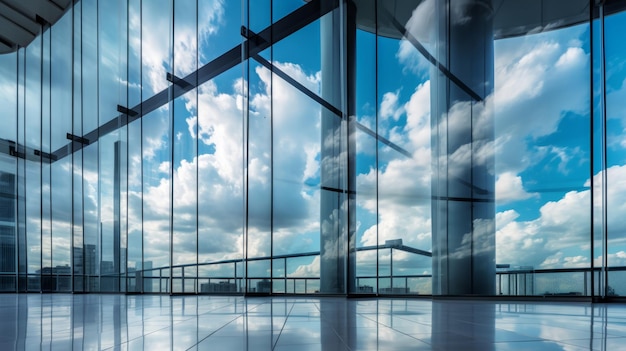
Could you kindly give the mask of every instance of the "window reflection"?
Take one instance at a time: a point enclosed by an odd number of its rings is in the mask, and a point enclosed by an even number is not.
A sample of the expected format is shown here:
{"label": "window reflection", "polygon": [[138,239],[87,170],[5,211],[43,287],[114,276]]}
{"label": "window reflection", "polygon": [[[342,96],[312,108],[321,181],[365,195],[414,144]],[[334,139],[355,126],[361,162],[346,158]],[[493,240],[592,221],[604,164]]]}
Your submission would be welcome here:
{"label": "window reflection", "polygon": [[619,37],[624,17],[617,4],[582,3],[583,12],[556,0],[542,8],[519,10],[507,2],[482,0],[463,1],[249,2],[99,1],[87,0],[77,3],[52,27],[44,26],[30,46],[0,57],[0,102],[9,112],[0,134],[1,225],[3,258],[0,291],[114,291],[180,293],[244,293],[600,295],[626,294],[619,282],[625,255],[622,245],[621,212],[623,49]]}
{"label": "window reflection", "polygon": [[[590,252],[584,248],[589,241],[590,216],[589,163],[591,158],[590,149],[589,122],[589,26],[585,24],[566,28],[496,41],[495,54],[496,79],[494,104],[495,110],[496,142],[499,146],[496,150],[497,244],[497,263],[510,264],[510,270],[535,270],[561,268],[590,267],[591,263]],[[575,292],[579,294],[589,294],[583,282],[571,285],[555,276],[547,274],[534,277],[532,294]],[[556,278],[561,286],[545,286],[553,283]]]}

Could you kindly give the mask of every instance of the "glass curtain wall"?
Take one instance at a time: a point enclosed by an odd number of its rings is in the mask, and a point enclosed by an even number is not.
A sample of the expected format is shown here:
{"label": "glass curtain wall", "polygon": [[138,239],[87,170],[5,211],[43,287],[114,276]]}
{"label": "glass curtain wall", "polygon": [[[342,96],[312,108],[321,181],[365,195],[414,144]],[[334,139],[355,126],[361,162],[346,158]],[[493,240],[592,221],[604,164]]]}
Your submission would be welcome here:
{"label": "glass curtain wall", "polygon": [[624,1],[550,0],[523,6],[508,0],[387,1],[377,0],[203,1],[82,0],[74,3],[55,25],[43,26],[31,45],[0,56],[0,102],[4,109],[0,131],[0,291],[47,291],[173,293],[423,295],[619,296],[626,294],[621,192],[623,159],[624,22]]}
{"label": "glass curtain wall", "polygon": [[[356,283],[351,293],[364,294],[431,294],[431,288],[431,157],[429,63],[403,35],[406,18],[394,21],[396,4],[387,4],[383,1],[357,2],[356,56],[354,141],[355,161],[354,167],[356,190],[356,253]],[[419,1],[407,5],[401,11],[411,14],[421,5]]]}
{"label": "glass curtain wall", "polygon": [[[24,272],[26,268],[18,257],[18,252],[23,254],[24,250],[19,248],[18,243],[24,243],[17,226],[17,192],[18,180],[16,172],[17,166],[17,159],[6,153],[0,153],[0,275],[0,291],[17,291],[17,272]],[[0,86],[2,90],[0,104],[6,107],[6,114],[4,118],[4,127],[0,132],[0,146],[6,150],[15,150],[17,135],[18,108],[17,104],[18,96],[18,53],[0,55]]]}
{"label": "glass curtain wall", "polygon": [[[592,237],[592,182],[590,173],[592,160],[591,109],[591,44],[590,7],[573,22],[565,27],[557,19],[547,16],[534,23],[539,30],[531,28],[517,35],[507,37],[505,24],[495,35],[503,38],[494,42],[494,65],[495,81],[493,97],[493,110],[495,127],[496,253],[499,274],[496,289],[496,294],[513,295],[591,295],[591,280],[592,254],[590,242]],[[554,6],[566,6],[565,2],[556,1]],[[546,9],[538,10],[538,14],[547,13]]]}
{"label": "glass curtain wall", "polygon": [[[601,197],[595,195],[593,199],[602,199],[602,203],[594,203],[594,206],[604,209],[602,220],[605,226],[599,232],[605,235],[606,245],[594,254],[594,262],[596,266],[605,268],[601,273],[600,281],[606,281],[605,285],[599,285],[598,295],[611,297],[626,295],[625,279],[626,275],[626,239],[623,216],[625,207],[620,195],[624,188],[624,178],[622,174],[626,168],[624,129],[626,125],[626,111],[623,99],[626,95],[626,49],[616,33],[624,28],[626,17],[621,10],[619,2],[608,2],[599,12],[596,28],[599,33],[599,52],[602,58],[602,66],[594,65],[594,71],[601,79],[594,96],[604,104],[594,104],[601,110],[595,115],[603,117],[600,132],[602,143],[602,162],[596,163],[603,166],[600,171],[594,172],[594,189],[600,189]],[[598,187],[598,183],[605,186]]]}

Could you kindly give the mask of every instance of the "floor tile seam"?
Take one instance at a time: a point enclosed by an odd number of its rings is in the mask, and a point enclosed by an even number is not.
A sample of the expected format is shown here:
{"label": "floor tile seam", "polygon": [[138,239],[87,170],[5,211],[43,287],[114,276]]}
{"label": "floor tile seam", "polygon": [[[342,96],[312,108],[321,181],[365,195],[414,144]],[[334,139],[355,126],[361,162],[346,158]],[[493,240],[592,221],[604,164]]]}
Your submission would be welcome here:
{"label": "floor tile seam", "polygon": [[[550,339],[540,338],[542,339],[527,340],[523,340],[509,341],[505,340],[499,341],[494,341],[490,343],[492,344],[499,344],[520,343],[527,343],[546,342],[563,343],[563,341]],[[578,345],[574,345],[572,346],[576,346]],[[476,340],[479,341],[481,340]]]}
{"label": "floor tile seam", "polygon": [[331,326],[331,327],[333,331],[337,337],[345,347],[348,351],[354,351],[348,344],[341,336],[335,328]]}
{"label": "floor tile seam", "polygon": [[[424,344],[432,347],[433,346],[432,343],[427,342],[423,340],[409,334],[400,330],[396,329],[392,327],[387,327],[399,333],[409,337]],[[475,340],[478,341],[480,340]]]}
{"label": "floor tile seam", "polygon": [[243,312],[231,320],[227,323],[224,324],[219,328],[210,333],[205,337],[201,339],[197,340],[196,344],[186,349],[187,351],[198,345],[202,342],[221,330],[235,321],[240,318],[245,316],[246,312]]}
{"label": "floor tile seam", "polygon": [[621,339],[625,339],[626,341],[626,336],[620,337],[616,337],[610,336],[612,337],[605,336],[607,337],[591,337],[587,338],[583,337],[577,338],[572,338],[562,339],[562,341],[571,341],[590,340],[601,340],[612,339],[610,340],[616,339],[614,340]]}
{"label": "floor tile seam", "polygon": [[[522,332],[505,329],[500,328],[496,327],[496,329],[511,332],[520,335],[533,338],[538,337],[535,335],[530,335],[530,333],[526,332]],[[603,336],[603,338],[626,338],[626,335],[621,336],[613,335],[608,335],[608,334]],[[588,332],[588,330],[579,330],[566,328],[558,327],[559,328],[571,331],[580,332]],[[582,338],[569,338],[564,340],[579,340],[590,339],[585,337],[584,337]],[[542,338],[542,340],[558,341],[560,340]],[[596,332],[596,333],[601,334],[603,333]]]}
{"label": "floor tile seam", "polygon": [[272,303],[272,301],[267,301],[265,302],[254,304],[252,308],[248,307],[247,303],[246,305],[246,314],[251,311],[253,311],[260,307],[264,305],[267,305]]}
{"label": "floor tile seam", "polygon": [[[107,349],[113,349],[115,348],[139,339],[144,338],[155,333],[160,332],[166,329],[169,329],[174,326],[172,325],[168,326],[167,326],[160,328],[148,333],[143,333],[139,336],[127,339],[126,341],[122,342],[119,344],[114,345]],[[188,350],[192,348],[197,345],[200,341],[197,342],[197,343],[191,346]],[[216,332],[217,330],[216,331],[210,334],[209,336]],[[220,329],[224,327],[225,325],[220,328]],[[230,322],[226,323],[229,324]]]}
{"label": "floor tile seam", "polygon": [[417,324],[428,326],[430,326],[433,324],[426,324],[422,322],[420,322],[407,318],[403,316],[396,316],[390,315],[393,317]]}
{"label": "floor tile seam", "polygon": [[276,340],[272,346],[272,350],[274,350],[276,347],[279,341],[286,324],[289,316],[294,307],[294,304],[292,303],[288,313],[287,314],[283,323],[283,325],[280,329],[278,336]]}
{"label": "floor tile seam", "polygon": [[330,324],[332,328],[332,324],[333,323],[328,322],[328,320],[329,318],[325,316],[325,315],[321,310],[317,304],[314,304],[318,311],[320,315],[319,317],[320,323],[320,324],[325,323]]}
{"label": "floor tile seam", "polygon": [[[358,313],[356,314],[362,317],[369,320],[377,324],[388,328],[393,329],[391,326],[387,325],[384,323],[367,316],[366,314]],[[377,315],[378,317],[378,314]]]}
{"label": "floor tile seam", "polygon": [[[547,339],[543,337],[535,335],[531,335],[530,333],[523,333],[521,332],[508,330],[504,329],[494,328],[494,333],[499,330],[500,331],[511,333],[516,335],[530,339],[531,340],[525,340],[503,341],[498,341],[496,342],[509,342],[528,341],[556,341],[558,340],[553,340]],[[465,336],[465,334],[456,332],[455,333],[460,335]],[[495,338],[495,333],[494,335],[494,340]],[[496,341],[493,341],[494,344]],[[473,332],[472,335],[474,335]]]}
{"label": "floor tile seam", "polygon": [[[333,331],[341,341],[346,348],[346,349],[350,351],[354,351],[346,341],[347,340],[344,340],[336,329],[331,325],[331,327]],[[370,320],[378,325],[382,325],[377,321],[365,316],[362,316],[362,317]],[[426,343],[424,344],[428,344],[423,341],[418,339],[415,340],[417,340]],[[357,315],[360,315],[360,313],[357,313]]]}
{"label": "floor tile seam", "polygon": [[[161,328],[160,328],[148,333],[147,334],[142,332],[143,333],[139,336],[133,337],[134,338],[129,338],[119,344],[115,344],[107,349],[113,349],[119,346],[130,343],[132,341],[140,339],[152,334],[159,332],[165,329],[167,329],[171,326],[166,326]],[[99,333],[97,334],[100,336],[103,334]]]}
{"label": "floor tile seam", "polygon": [[[203,316],[209,314],[213,314],[217,311],[225,308],[230,307],[234,304],[228,304],[230,305],[226,305],[218,307],[214,309],[208,310],[204,312],[200,313],[196,313],[198,317]],[[246,305],[245,311],[241,313],[246,313],[250,310],[249,309]],[[255,308],[257,307],[259,306],[255,306]],[[234,313],[229,313],[232,314]]]}
{"label": "floor tile seam", "polygon": [[[389,328],[399,333],[409,337],[419,342],[420,342],[426,346],[428,346],[432,347],[432,344],[429,343],[425,341],[414,337],[410,335],[400,331],[399,330],[388,327]],[[337,336],[348,350],[353,351],[353,350],[348,343],[344,340],[343,339],[334,328],[332,328],[335,333]],[[378,338],[377,340],[377,346],[378,344]]]}
{"label": "floor tile seam", "polygon": [[593,348],[593,343],[594,339],[570,339],[559,342],[561,343],[572,346],[579,347],[585,347],[578,344],[571,343],[571,341],[576,341],[589,340],[590,342],[590,346],[589,350],[605,350],[607,349],[603,343],[601,347],[599,347]]}
{"label": "floor tile seam", "polygon": [[[432,346],[432,343],[429,343],[425,341],[407,333],[393,327],[377,321],[371,318],[364,315],[361,316],[374,322],[378,325],[394,330],[394,331],[409,337],[425,344],[425,345],[429,345]],[[476,340],[474,341],[478,341],[480,340]]]}
{"label": "floor tile seam", "polygon": [[[110,348],[115,348],[116,346],[120,346],[141,338],[145,338],[145,337],[158,332],[162,331],[166,329],[173,329],[174,325],[184,322],[184,321],[181,321],[177,323],[172,323],[166,326],[156,329],[151,332],[147,333],[142,332],[141,336],[132,337],[134,338],[129,338],[123,342],[117,345],[114,345]],[[240,314],[236,317],[223,325],[218,329],[209,334],[208,336],[199,341],[194,345],[189,348],[190,350],[194,346],[198,344],[205,339],[223,328],[227,325],[231,323],[238,318],[242,316]],[[193,319],[193,317],[185,320],[186,321]],[[99,332],[98,335],[102,335]]]}

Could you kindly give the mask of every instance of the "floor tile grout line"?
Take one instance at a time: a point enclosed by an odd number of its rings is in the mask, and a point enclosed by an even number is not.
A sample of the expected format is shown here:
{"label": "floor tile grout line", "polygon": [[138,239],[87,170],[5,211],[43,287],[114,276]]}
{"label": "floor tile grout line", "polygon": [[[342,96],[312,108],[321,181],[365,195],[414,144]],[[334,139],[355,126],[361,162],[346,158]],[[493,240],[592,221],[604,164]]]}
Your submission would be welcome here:
{"label": "floor tile grout line", "polygon": [[[174,322],[169,327],[169,325],[165,327],[157,329],[151,332],[143,334],[142,335],[125,341],[117,345],[112,346],[112,348],[126,344],[132,341],[137,340],[161,331],[167,328],[173,328],[173,326],[199,317],[208,313],[211,313],[217,310],[232,306],[232,303],[229,304],[225,304],[221,306],[215,308],[201,314],[197,314],[195,317],[191,317],[186,319]],[[216,332],[233,321],[232,320],[227,323],[217,330],[214,332]],[[195,346],[201,342],[199,340],[195,345],[191,346],[191,348]],[[235,319],[239,318],[239,316],[236,318]]]}
{"label": "floor tile grout line", "polygon": [[[348,344],[341,336],[335,328],[331,326],[333,331],[335,334],[343,344],[348,351],[353,351],[353,350]],[[320,314],[320,326],[324,320],[323,315],[321,309],[318,304],[319,303],[314,303],[315,307],[316,307]]]}
{"label": "floor tile grout line", "polygon": [[278,336],[275,343],[272,346],[272,351],[274,351],[282,333],[290,315],[292,310],[293,310],[295,303],[291,302],[291,307],[289,310],[289,312],[286,317],[282,327],[281,328]]}
{"label": "floor tile grout line", "polygon": [[[420,308],[410,300],[396,307],[381,299],[380,308],[375,308],[377,301],[358,301],[325,299],[295,300],[283,298],[263,299],[234,299],[226,303],[223,298],[201,298],[180,300],[164,298],[160,300],[151,298],[132,300],[105,298],[96,301],[89,298],[66,299],[62,296],[28,300],[23,308],[8,309],[10,316],[22,310],[29,310],[26,320],[41,320],[38,325],[44,325],[43,332],[53,330],[49,326],[59,320],[77,318],[76,328],[84,329],[85,335],[80,331],[70,337],[65,329],[55,335],[45,337],[39,332],[33,336],[55,342],[79,341],[101,336],[104,343],[98,345],[110,349],[135,345],[145,337],[144,343],[156,340],[154,334],[170,333],[175,336],[182,332],[189,337],[169,341],[180,347],[193,349],[214,344],[205,338],[218,336],[217,342],[241,342],[241,332],[257,331],[257,320],[264,325],[270,319],[275,327],[261,330],[266,341],[262,345],[270,350],[292,347],[292,338],[298,342],[299,330],[313,331],[318,337],[320,325],[324,334],[315,341],[330,343],[343,350],[360,350],[362,346],[406,345],[418,344],[435,349],[445,347],[449,340],[462,343],[466,339],[469,345],[500,345],[510,343],[527,346],[553,343],[575,347],[589,346],[603,341],[612,345],[622,345],[626,337],[619,332],[626,318],[613,318],[624,313],[624,306],[615,305],[607,311],[614,317],[600,321],[600,316],[592,314],[598,322],[589,319],[588,311],[564,306],[547,304],[548,308],[532,305],[510,311],[499,311],[482,317],[482,303],[478,309],[467,309],[457,304],[445,304],[449,310],[439,313],[450,318],[419,327],[428,320],[428,313],[419,317]],[[110,310],[102,307],[113,304],[122,315],[122,320],[112,319]],[[84,311],[96,311],[96,321],[87,321],[82,328],[80,323],[87,315]],[[123,343],[117,336],[115,340],[107,338],[114,332],[121,333]],[[241,325],[241,316],[255,319]],[[437,333],[418,333],[428,330],[427,326],[436,329]],[[254,346],[254,334],[245,343]],[[210,328],[204,328],[203,320],[210,320]],[[459,339],[454,338],[455,331],[465,335]],[[309,315],[311,323],[299,324]],[[364,335],[368,336],[364,345],[360,338]],[[563,320],[564,313],[574,317]],[[430,319],[435,317],[435,311],[431,311]],[[387,330],[392,338],[384,337]],[[87,324],[92,327],[87,335]],[[271,311],[267,304],[275,306]],[[494,320],[483,324],[483,320]],[[605,326],[598,330],[601,322]],[[143,321],[146,328],[140,328]]]}
{"label": "floor tile grout line", "polygon": [[[117,346],[121,346],[135,340],[137,340],[161,331],[167,328],[173,327],[175,325],[192,319],[195,317],[190,317],[190,318],[172,323],[171,326],[167,326],[160,328],[148,333],[145,333],[140,336],[130,339],[129,339],[124,342],[115,345],[108,349],[114,348]],[[202,315],[230,306],[228,305],[224,305],[216,308],[201,314],[197,314],[195,318],[197,318]],[[217,330],[207,336],[208,337],[210,336],[232,322],[232,320],[225,324]],[[206,338],[201,339],[203,340],[197,342],[195,345],[191,346],[188,350],[192,348],[198,344]],[[235,321],[239,316],[234,319]],[[230,305],[232,306],[232,302]]]}
{"label": "floor tile grout line", "polygon": [[236,317],[231,320],[227,323],[226,323],[219,328],[210,333],[205,337],[200,340],[197,340],[196,344],[185,350],[190,350],[194,347],[196,347],[202,342],[221,330],[236,320],[244,316],[247,312],[248,311],[244,312],[243,312]]}

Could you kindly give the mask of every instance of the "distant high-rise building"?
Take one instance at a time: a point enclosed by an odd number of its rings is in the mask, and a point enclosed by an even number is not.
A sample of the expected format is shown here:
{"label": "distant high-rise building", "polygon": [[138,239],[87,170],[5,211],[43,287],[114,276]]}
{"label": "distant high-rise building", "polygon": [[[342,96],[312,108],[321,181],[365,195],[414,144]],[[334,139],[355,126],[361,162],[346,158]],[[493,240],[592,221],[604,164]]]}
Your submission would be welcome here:
{"label": "distant high-rise building", "polygon": [[267,279],[265,279],[256,283],[256,292],[261,293],[270,293],[271,291],[271,281]]}
{"label": "distant high-rise building", "polygon": [[101,275],[112,275],[114,272],[114,263],[111,261],[101,261]]}
{"label": "distant high-rise building", "polygon": [[86,244],[82,247],[74,247],[74,275],[82,275],[84,279],[86,291],[98,291],[99,284],[99,280],[96,274],[96,245],[90,244]]}
{"label": "distant high-rise building", "polygon": [[96,245],[90,244],[86,244],[84,247],[84,275],[92,276],[96,274]]}
{"label": "distant high-rise building", "polygon": [[38,270],[34,273],[40,274],[42,277],[41,283],[41,287],[43,291],[71,291],[71,279],[70,279],[72,272],[71,273],[72,268],[68,265],[58,265],[54,267],[44,267],[40,270]]}
{"label": "distant high-rise building", "polygon": [[226,282],[222,281],[218,283],[202,283],[201,286],[201,292],[206,293],[220,293],[237,292],[237,285],[234,283]]}
{"label": "distant high-rise building", "polygon": [[137,271],[136,275],[138,279],[138,286],[142,287],[143,292],[153,292],[153,281],[151,278],[153,274],[152,268],[153,268],[153,261],[143,261],[143,270]]}
{"label": "distant high-rise building", "polygon": [[15,208],[16,204],[15,193],[15,175],[5,172],[0,172],[0,275],[0,291],[9,291],[15,289],[15,276],[11,275],[16,273],[16,225]]}

